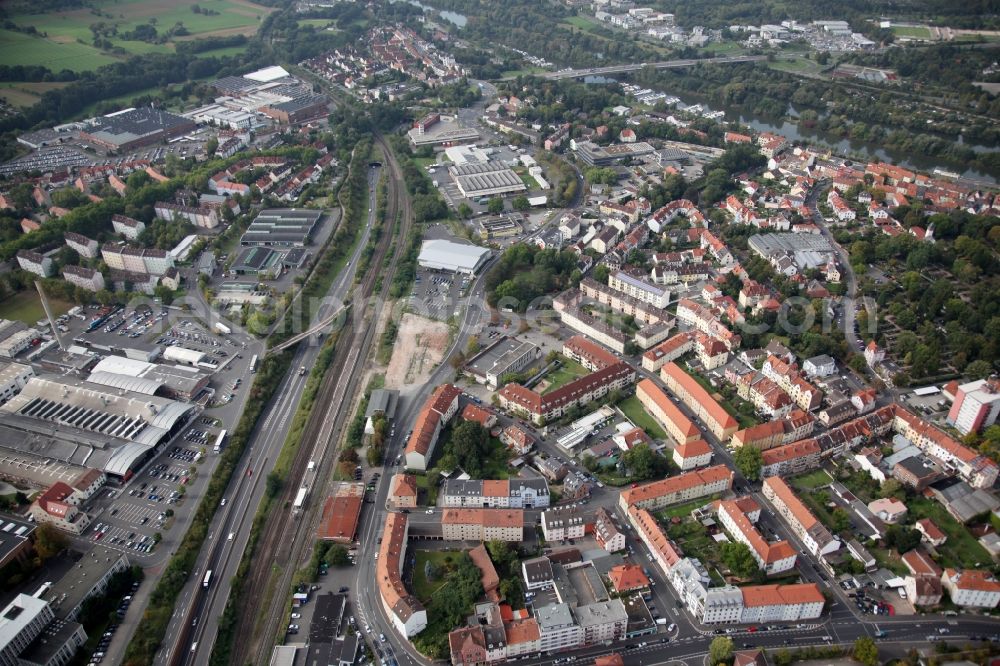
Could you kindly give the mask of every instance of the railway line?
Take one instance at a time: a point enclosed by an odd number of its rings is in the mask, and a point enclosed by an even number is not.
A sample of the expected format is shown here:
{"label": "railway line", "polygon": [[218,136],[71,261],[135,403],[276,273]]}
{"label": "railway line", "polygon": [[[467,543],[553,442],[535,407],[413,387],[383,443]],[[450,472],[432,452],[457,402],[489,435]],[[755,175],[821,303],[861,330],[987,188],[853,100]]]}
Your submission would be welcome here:
{"label": "railway line", "polygon": [[[377,324],[386,293],[405,247],[403,242],[396,243],[393,255],[388,257],[394,238],[405,239],[412,225],[412,213],[400,167],[383,137],[377,133],[374,140],[384,153],[389,196],[384,227],[373,256],[353,297],[353,302],[361,307],[350,307],[336,343],[334,358],[321,386],[315,409],[309,419],[283,490],[262,530],[241,597],[258,603],[245,603],[238,612],[235,636],[242,637],[233,647],[231,663],[267,663],[273,643],[284,621],[287,594],[295,571],[310,559],[313,534],[323,504],[316,499],[323,497],[330,488],[337,457],[338,445],[354,414],[348,408],[360,390],[367,358],[374,344]],[[310,490],[311,499],[297,518],[291,519],[285,508],[291,505],[310,460],[316,461],[315,479],[328,479]],[[376,282],[381,275],[381,293],[374,294]],[[274,563],[283,563],[279,573],[275,574]],[[378,296],[370,309],[367,305],[372,296]]]}

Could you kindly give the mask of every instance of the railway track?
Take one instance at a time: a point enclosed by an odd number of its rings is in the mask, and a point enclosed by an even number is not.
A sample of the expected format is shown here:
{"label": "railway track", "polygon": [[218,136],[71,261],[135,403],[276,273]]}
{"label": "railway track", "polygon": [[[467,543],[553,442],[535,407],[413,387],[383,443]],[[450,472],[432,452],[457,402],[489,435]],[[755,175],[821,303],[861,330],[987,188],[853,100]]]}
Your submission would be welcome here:
{"label": "railway track", "polygon": [[[412,226],[412,213],[401,170],[383,136],[376,134],[374,138],[385,156],[389,196],[384,227],[364,277],[354,293],[353,302],[361,307],[350,308],[337,340],[333,360],[321,386],[315,409],[309,418],[286,483],[272,513],[265,522],[241,596],[244,605],[239,612],[235,636],[241,637],[234,646],[231,663],[250,663],[267,664],[273,641],[284,618],[287,595],[295,571],[310,559],[313,533],[323,504],[317,499],[326,495],[331,486],[340,442],[353,415],[347,407],[362,388],[360,384],[367,359],[373,346],[380,312],[400,258],[406,247],[404,241]],[[291,519],[285,507],[290,506],[310,460],[317,461],[316,479],[327,479],[310,490],[311,500],[297,518]],[[284,564],[275,582],[273,563]],[[373,293],[379,275],[382,279],[380,294]],[[399,238],[392,256],[387,259],[394,238]],[[378,296],[370,313],[367,303],[372,296]]]}

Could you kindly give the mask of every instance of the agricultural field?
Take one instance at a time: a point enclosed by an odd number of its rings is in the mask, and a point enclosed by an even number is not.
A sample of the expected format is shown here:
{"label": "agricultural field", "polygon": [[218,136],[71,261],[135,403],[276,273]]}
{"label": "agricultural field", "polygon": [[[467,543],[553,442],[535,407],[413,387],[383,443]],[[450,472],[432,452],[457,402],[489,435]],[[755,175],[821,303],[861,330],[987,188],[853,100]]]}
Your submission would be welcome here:
{"label": "agricultural field", "polygon": [[66,69],[73,71],[88,71],[117,61],[117,59],[88,44],[80,44],[73,38],[51,34],[48,38],[33,36],[7,30],[0,30],[0,62],[7,65],[40,65],[57,72]]}
{"label": "agricultural field", "polygon": [[[92,46],[93,36],[89,26],[99,23],[113,24],[120,35],[134,30],[137,26],[151,24],[162,34],[180,22],[189,33],[161,43],[111,38],[112,43],[133,54],[173,52],[175,42],[214,36],[255,35],[261,20],[274,10],[243,0],[137,0],[97,0],[91,8],[52,12],[44,14],[16,14],[10,17],[17,25],[34,27],[42,36],[34,36],[11,31],[0,31],[0,62],[7,64],[42,64],[56,71],[66,68],[76,71],[91,70],[119,59]],[[193,12],[195,5],[205,11]]]}
{"label": "agricultural field", "polygon": [[0,86],[0,98],[15,107],[30,107],[39,101],[44,93],[50,90],[65,87],[69,83],[59,82],[2,82]]}

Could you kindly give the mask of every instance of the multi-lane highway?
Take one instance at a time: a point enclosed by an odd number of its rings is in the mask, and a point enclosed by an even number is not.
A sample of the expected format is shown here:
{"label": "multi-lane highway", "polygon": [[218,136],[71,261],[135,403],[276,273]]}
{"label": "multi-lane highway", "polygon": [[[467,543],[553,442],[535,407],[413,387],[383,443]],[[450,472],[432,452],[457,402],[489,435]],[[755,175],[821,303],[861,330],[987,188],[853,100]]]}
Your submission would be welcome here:
{"label": "multi-lane highway", "polygon": [[687,59],[629,64],[613,65],[604,67],[580,69],[566,69],[541,75],[546,79],[555,80],[622,73],[638,71],[648,67],[659,69],[686,68],[702,64],[718,64],[752,62],[766,60],[766,56],[743,56],[727,56],[698,59]]}
{"label": "multi-lane highway", "polygon": [[[218,629],[218,622],[229,596],[230,585],[248,541],[254,516],[266,489],[266,477],[273,467],[299,403],[308,376],[290,371],[283,379],[252,435],[247,454],[242,461],[226,495],[226,505],[218,510],[207,530],[209,535],[197,561],[196,567],[179,599],[168,629],[164,645],[157,655],[156,664],[207,664]],[[344,269],[331,286],[328,296],[310,319],[314,322],[324,320],[345,300],[353,284],[360,256],[367,244],[375,210],[375,189],[381,170],[372,168],[369,173],[370,217],[362,236]],[[312,367],[321,348],[317,345],[307,344],[297,348],[291,367]],[[207,588],[202,585],[207,570],[213,571],[212,580]]]}

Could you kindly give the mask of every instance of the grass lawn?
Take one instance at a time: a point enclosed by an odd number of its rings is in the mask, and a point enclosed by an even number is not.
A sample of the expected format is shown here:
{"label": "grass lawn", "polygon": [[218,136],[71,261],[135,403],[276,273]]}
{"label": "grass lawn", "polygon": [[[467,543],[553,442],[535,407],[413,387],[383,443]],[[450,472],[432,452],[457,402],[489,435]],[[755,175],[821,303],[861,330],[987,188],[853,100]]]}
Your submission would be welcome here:
{"label": "grass lawn", "polygon": [[798,73],[807,71],[817,69],[816,63],[810,61],[802,58],[797,58],[788,60],[778,60],[768,63],[768,66],[773,69],[794,73]]}
{"label": "grass lawn", "polygon": [[833,480],[827,472],[822,469],[818,469],[809,473],[791,478],[789,482],[797,491],[810,491],[830,484]]}
{"label": "grass lawn", "polygon": [[418,474],[415,477],[418,490],[418,502],[420,499],[419,494],[422,489],[425,495],[424,503],[431,506],[435,505],[438,492],[437,486],[432,481],[432,477]]}
{"label": "grass lawn", "polygon": [[[0,318],[21,321],[31,326],[46,316],[37,292],[32,288],[20,292],[0,302]],[[50,304],[55,317],[65,313],[74,306],[71,303],[50,298]]]}
{"label": "grass lawn", "polygon": [[425,574],[425,564],[429,561],[440,567],[444,571],[450,569],[447,559],[457,556],[462,551],[436,551],[416,550],[415,555],[415,563],[413,573],[413,591],[416,597],[423,603],[428,603],[437,591],[447,583],[447,573],[443,574],[438,580],[428,581]]}
{"label": "grass lawn", "polygon": [[917,39],[931,39],[931,34],[929,28],[920,26],[918,27],[893,26],[892,30],[894,34],[899,37],[907,37]]}
{"label": "grass lawn", "polygon": [[595,21],[585,16],[573,16],[565,19],[563,23],[569,24],[577,28],[588,31],[592,31],[600,26]]}
{"label": "grass lawn", "polygon": [[884,567],[899,575],[904,576],[909,573],[908,569],[896,551],[882,548],[870,548],[869,550],[875,558],[880,567]]}
{"label": "grass lawn", "polygon": [[512,454],[497,438],[491,438],[490,441],[492,448],[490,455],[483,463],[483,474],[482,478],[502,480],[508,479],[510,470],[509,464]]}
{"label": "grass lawn", "polygon": [[66,69],[79,72],[96,69],[101,66],[120,61],[115,58],[102,52],[89,44],[79,44],[73,37],[50,34],[49,39],[7,30],[0,30],[0,62],[7,65],[39,65],[44,66],[56,72]]}
{"label": "grass lawn", "polygon": [[539,67],[531,67],[514,70],[507,70],[502,73],[502,78],[532,75],[534,74],[543,73],[547,71],[546,69]]}
{"label": "grass lawn", "polygon": [[647,413],[645,409],[637,397],[633,395],[618,404],[619,409],[637,426],[643,428],[653,439],[666,439],[667,436],[664,430],[651,415]]}
{"label": "grass lawn", "polygon": [[542,393],[548,393],[572,381],[588,374],[587,370],[577,362],[561,356],[560,360],[562,366],[548,373],[544,378],[549,384]]}
{"label": "grass lawn", "polygon": [[941,564],[946,567],[973,568],[992,562],[989,554],[967,528],[956,520],[938,502],[922,497],[908,498],[906,503],[909,510],[909,517],[915,521],[924,518],[929,518],[949,537],[942,546],[935,548],[941,557]]}
{"label": "grass lawn", "polygon": [[719,493],[714,495],[697,499],[690,502],[670,507],[656,513],[657,517],[665,522],[676,517],[683,518],[688,516],[692,511],[701,507],[719,498]]}
{"label": "grass lawn", "polygon": [[713,42],[701,48],[700,51],[716,55],[737,55],[743,52],[744,48],[737,42]]}
{"label": "grass lawn", "polygon": [[437,155],[432,157],[416,157],[412,158],[413,162],[418,165],[421,169],[425,169],[430,166],[433,166],[437,164]]}
{"label": "grass lawn", "polygon": [[318,29],[324,29],[336,22],[332,19],[301,19],[296,22],[300,26],[312,26]]}

